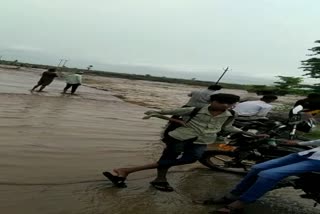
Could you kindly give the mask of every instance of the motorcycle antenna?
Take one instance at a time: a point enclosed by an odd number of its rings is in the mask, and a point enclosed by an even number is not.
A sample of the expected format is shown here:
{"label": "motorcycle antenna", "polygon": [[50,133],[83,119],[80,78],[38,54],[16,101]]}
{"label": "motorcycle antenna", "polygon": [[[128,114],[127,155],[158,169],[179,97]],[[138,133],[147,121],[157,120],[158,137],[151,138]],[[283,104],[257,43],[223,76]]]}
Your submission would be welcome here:
{"label": "motorcycle antenna", "polygon": [[222,74],[216,82],[215,85],[217,85],[222,78],[229,69],[229,66],[224,69]]}

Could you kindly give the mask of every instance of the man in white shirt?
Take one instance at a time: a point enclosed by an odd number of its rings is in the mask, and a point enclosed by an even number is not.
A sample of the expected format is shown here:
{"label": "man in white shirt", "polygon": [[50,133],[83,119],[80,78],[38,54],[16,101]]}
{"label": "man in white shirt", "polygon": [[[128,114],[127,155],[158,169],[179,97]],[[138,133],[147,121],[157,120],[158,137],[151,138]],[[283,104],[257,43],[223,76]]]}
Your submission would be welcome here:
{"label": "man in white shirt", "polygon": [[316,140],[303,142],[287,142],[292,145],[319,146],[318,147],[298,153],[294,153],[286,156],[254,165],[250,171],[246,176],[229,194],[222,198],[217,200],[211,200],[212,203],[220,203],[234,201],[226,207],[217,211],[220,213],[230,213],[233,211],[239,211],[244,208],[244,206],[255,201],[261,197],[267,192],[271,190],[278,182],[287,177],[310,172],[320,172],[320,139]]}
{"label": "man in white shirt", "polygon": [[193,91],[187,95],[190,97],[191,97],[187,103],[186,102],[185,107],[194,107],[201,108],[208,105],[210,103],[210,99],[211,95],[219,93],[219,90],[221,90],[222,86],[218,85],[211,85],[206,89],[195,91]]}
{"label": "man in white shirt", "polygon": [[74,74],[72,74],[65,76],[66,84],[65,89],[64,87],[62,94],[63,92],[63,94],[67,92],[67,91],[71,86],[71,94],[74,94],[77,89],[82,83],[82,76],[83,72],[81,71],[79,71]]}
{"label": "man in white shirt", "polygon": [[239,117],[266,117],[267,114],[271,111],[272,107],[272,105],[268,103],[274,102],[277,98],[277,96],[273,95],[264,95],[260,100],[254,101],[248,101],[237,104],[235,108],[233,110],[237,113]]}

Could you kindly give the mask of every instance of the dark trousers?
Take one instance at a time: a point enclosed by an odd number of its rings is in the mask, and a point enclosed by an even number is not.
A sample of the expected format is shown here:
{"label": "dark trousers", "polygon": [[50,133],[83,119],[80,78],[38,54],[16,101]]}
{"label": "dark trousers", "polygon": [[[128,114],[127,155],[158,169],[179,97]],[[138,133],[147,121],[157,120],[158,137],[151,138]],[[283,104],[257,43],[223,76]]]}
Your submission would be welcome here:
{"label": "dark trousers", "polygon": [[71,87],[72,87],[71,92],[71,94],[74,94],[77,89],[80,85],[81,84],[68,84],[68,82],[63,91],[65,92]]}
{"label": "dark trousers", "polygon": [[[196,144],[192,143],[198,138],[188,139],[190,140],[180,141],[175,139],[171,137],[167,138],[169,139],[165,139],[166,147],[163,152],[158,162],[159,166],[159,168],[168,168],[172,166],[174,166],[194,163],[195,162],[201,158],[207,147],[207,145],[201,144]],[[179,158],[178,158],[181,154],[183,155]]]}

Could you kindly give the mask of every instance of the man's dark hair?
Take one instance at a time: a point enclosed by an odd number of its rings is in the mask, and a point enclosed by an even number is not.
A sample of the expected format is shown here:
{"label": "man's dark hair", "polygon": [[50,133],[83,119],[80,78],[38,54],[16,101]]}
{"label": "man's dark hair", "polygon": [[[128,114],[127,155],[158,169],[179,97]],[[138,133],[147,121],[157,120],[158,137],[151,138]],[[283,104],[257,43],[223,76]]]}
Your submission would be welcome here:
{"label": "man's dark hair", "polygon": [[49,67],[48,72],[56,72],[56,69],[54,68],[50,68]]}
{"label": "man's dark hair", "polygon": [[278,99],[279,98],[275,95],[264,95],[261,99],[261,100],[269,102],[271,102]]}
{"label": "man's dark hair", "polygon": [[320,94],[318,93],[312,93],[308,94],[307,98],[310,99],[319,99],[320,98]]}
{"label": "man's dark hair", "polygon": [[222,86],[218,85],[211,85],[207,88],[210,90],[216,90],[214,91],[222,89]]}
{"label": "man's dark hair", "polygon": [[218,93],[220,94],[215,94],[210,96],[211,103],[212,101],[216,101],[220,103],[233,104],[237,102],[239,102],[240,98],[240,97],[236,95],[230,94]]}

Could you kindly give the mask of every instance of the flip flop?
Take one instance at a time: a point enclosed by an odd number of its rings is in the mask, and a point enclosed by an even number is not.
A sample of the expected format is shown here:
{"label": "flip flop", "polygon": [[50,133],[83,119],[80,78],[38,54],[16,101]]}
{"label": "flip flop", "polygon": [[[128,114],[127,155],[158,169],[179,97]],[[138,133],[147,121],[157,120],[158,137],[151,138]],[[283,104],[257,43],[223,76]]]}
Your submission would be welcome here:
{"label": "flip flop", "polygon": [[125,182],[126,178],[117,176],[114,175],[109,172],[105,171],[104,173],[103,171],[103,175],[109,179],[116,187],[122,188],[126,188],[127,186]]}
{"label": "flip flop", "polygon": [[154,182],[150,182],[151,185],[158,190],[166,192],[172,192],[174,191],[173,186],[172,188],[168,182],[156,182],[152,181]]}

